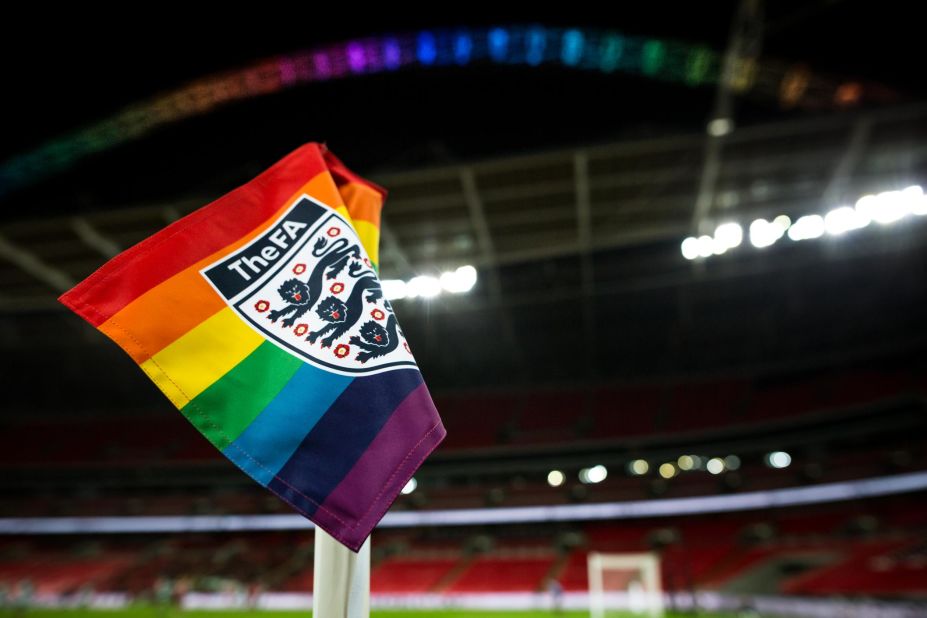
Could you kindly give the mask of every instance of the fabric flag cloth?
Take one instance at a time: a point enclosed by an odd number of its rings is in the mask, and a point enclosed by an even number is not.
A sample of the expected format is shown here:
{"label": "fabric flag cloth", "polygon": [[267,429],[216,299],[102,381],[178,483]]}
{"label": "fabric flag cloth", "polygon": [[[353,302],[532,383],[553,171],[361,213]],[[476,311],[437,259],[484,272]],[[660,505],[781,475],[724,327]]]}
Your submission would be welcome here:
{"label": "fabric flag cloth", "polygon": [[324,145],[309,143],[291,153],[254,179],[118,255],[59,300],[121,346],[177,408],[218,449],[245,472],[347,547],[357,551],[419,466],[447,434],[388,300],[384,299],[377,274],[380,215],[386,191],[348,170]]}

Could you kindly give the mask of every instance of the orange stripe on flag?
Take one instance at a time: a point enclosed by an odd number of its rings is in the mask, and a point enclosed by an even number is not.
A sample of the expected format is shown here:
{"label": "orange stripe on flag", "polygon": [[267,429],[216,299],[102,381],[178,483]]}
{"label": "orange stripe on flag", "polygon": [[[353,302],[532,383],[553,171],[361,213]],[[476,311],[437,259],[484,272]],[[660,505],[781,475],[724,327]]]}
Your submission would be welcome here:
{"label": "orange stripe on flag", "polygon": [[[339,192],[328,172],[322,172],[304,185],[276,212],[257,228],[244,237],[156,286],[133,301],[98,328],[125,349],[137,364],[141,364],[216,313],[227,305],[200,274],[199,270],[242,246],[266,230],[279,215],[303,194],[307,194],[333,207],[341,213],[346,214]],[[170,319],[160,319],[153,321],[158,324],[158,329],[151,328],[152,316],[170,316]],[[130,338],[127,331],[133,333]]]}

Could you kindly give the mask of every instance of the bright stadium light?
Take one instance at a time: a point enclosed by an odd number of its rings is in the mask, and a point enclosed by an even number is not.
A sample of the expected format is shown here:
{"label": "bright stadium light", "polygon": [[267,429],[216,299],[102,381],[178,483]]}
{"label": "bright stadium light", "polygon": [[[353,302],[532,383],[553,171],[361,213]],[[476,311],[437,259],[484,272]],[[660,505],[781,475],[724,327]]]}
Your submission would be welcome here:
{"label": "bright stadium light", "polygon": [[794,241],[799,241],[817,238],[823,235],[825,230],[824,218],[819,215],[807,215],[800,218],[788,229],[788,237]]}
{"label": "bright stadium light", "polygon": [[893,223],[905,217],[909,212],[908,203],[901,191],[891,191],[880,194],[878,197],[883,206],[877,212],[877,216],[876,221],[884,224]]}
{"label": "bright stadium light", "polygon": [[[836,236],[865,227],[874,221],[884,225],[891,224],[912,215],[927,216],[927,198],[921,185],[911,185],[903,189],[865,195],[859,198],[853,206],[843,205],[830,210],[826,215],[812,214],[803,216],[794,222],[787,215],[781,214],[770,220],[759,218],[751,222],[746,233],[752,246],[759,249],[771,246],[786,234],[793,242],[819,238],[825,234]],[[691,260],[719,255],[742,244],[745,231],[738,222],[726,222],[717,226],[713,237],[704,235],[697,238],[689,237],[680,244],[684,259]]]}
{"label": "bright stadium light", "polygon": [[767,454],[765,458],[768,466],[773,468],[780,469],[788,467],[791,463],[792,459],[788,452],[776,451]]}
{"label": "bright stadium light", "polygon": [[410,494],[416,490],[417,486],[417,482],[414,477],[409,479],[409,480],[402,489],[401,492],[404,496]]}
{"label": "bright stadium light", "polygon": [[442,288],[438,279],[431,276],[422,275],[415,277],[409,281],[406,288],[407,292],[407,297],[413,298],[417,297],[426,298],[432,298],[440,294]]}
{"label": "bright stadium light", "polygon": [[672,463],[667,462],[660,465],[659,470],[658,470],[661,477],[665,479],[670,479],[676,476],[678,472],[676,466]]}
{"label": "bright stadium light", "polygon": [[391,280],[382,280],[381,285],[385,298],[390,301],[403,299],[407,297],[407,284],[401,280]]}
{"label": "bright stadium light", "polygon": [[829,211],[824,219],[825,231],[831,235],[840,235],[852,230],[859,229],[869,224],[869,219],[858,212],[855,208],[848,206],[842,206]]}
{"label": "bright stadium light", "polygon": [[588,474],[588,478],[590,483],[598,483],[604,481],[607,477],[607,470],[605,466],[601,465],[596,465],[589,469]]}
{"label": "bright stadium light", "polygon": [[476,268],[470,265],[463,265],[452,271],[443,272],[438,278],[431,276],[416,276],[407,282],[400,280],[383,280],[381,283],[384,295],[388,301],[397,300],[407,298],[433,298],[444,292],[459,294],[469,292],[477,282],[478,274]]}
{"label": "bright stadium light", "polygon": [[681,455],[677,460],[677,465],[680,470],[687,471],[694,469],[695,465],[695,461],[693,457],[689,455]]}
{"label": "bright stadium light", "polygon": [[779,215],[775,217],[772,223],[774,225],[779,229],[779,233],[778,237],[780,238],[787,232],[790,227],[792,223],[790,218],[786,215]]}
{"label": "bright stadium light", "polygon": [[440,277],[440,284],[444,291],[457,294],[469,292],[474,286],[477,280],[477,271],[472,265],[466,265],[458,268],[454,271],[443,273]]}
{"label": "bright stadium light", "polygon": [[862,214],[867,216],[874,221],[881,224],[888,224],[893,223],[901,219],[909,213],[908,204],[901,191],[888,191],[873,195],[868,195],[861,198],[856,205],[857,210]]}
{"label": "bright stadium light", "polygon": [[602,465],[598,465],[591,467],[582,469],[579,474],[579,480],[585,484],[595,484],[604,481],[607,476],[607,469]]}
{"label": "bright stadium light", "polygon": [[648,472],[650,467],[648,461],[641,459],[636,459],[628,464],[628,471],[633,475],[640,476],[645,474]]}
{"label": "bright stadium light", "polygon": [[903,194],[909,205],[910,212],[915,215],[922,216],[927,215],[927,198],[924,194],[922,187],[918,185],[912,185],[903,190]]}
{"label": "bright stadium light", "polygon": [[684,258],[688,260],[693,260],[699,257],[700,254],[699,243],[698,239],[691,237],[687,237],[681,244],[681,251]]}
{"label": "bright stadium light", "polygon": [[922,215],[927,214],[927,206],[924,202],[923,189],[918,185],[912,185],[902,190],[888,191],[873,195],[865,195],[856,202],[856,209],[861,215],[881,224],[890,224],[900,220],[910,214]]}
{"label": "bright stadium light", "polygon": [[547,481],[550,487],[558,487],[562,485],[565,481],[565,476],[563,472],[559,470],[551,470],[547,476]]}
{"label": "bright stadium light", "polygon": [[709,135],[715,137],[722,137],[732,132],[734,127],[733,121],[729,118],[720,117],[712,120],[707,124],[706,130]]}
{"label": "bright stadium light", "polygon": [[699,252],[699,256],[705,258],[712,256],[714,253],[714,244],[712,236],[703,235],[697,239]]}
{"label": "bright stadium light", "polygon": [[737,247],[742,243],[743,237],[743,229],[740,224],[733,222],[728,222],[720,225],[716,228],[714,236],[717,242],[721,243],[728,249],[732,249]]}
{"label": "bright stadium light", "polygon": [[710,458],[707,463],[706,468],[708,472],[714,475],[718,475],[725,471],[726,467],[725,466],[724,460],[718,457]]}
{"label": "bright stadium light", "polygon": [[770,246],[776,242],[781,235],[778,232],[779,227],[763,219],[757,219],[752,222],[749,228],[749,236],[751,244],[757,248],[764,248]]}

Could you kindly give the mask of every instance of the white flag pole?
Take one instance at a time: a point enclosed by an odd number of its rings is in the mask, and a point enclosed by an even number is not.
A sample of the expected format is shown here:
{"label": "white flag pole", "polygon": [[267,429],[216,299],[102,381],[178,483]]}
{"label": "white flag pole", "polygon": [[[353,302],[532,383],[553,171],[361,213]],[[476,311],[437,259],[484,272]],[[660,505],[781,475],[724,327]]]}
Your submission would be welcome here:
{"label": "white flag pole", "polygon": [[369,618],[370,568],[370,537],[365,541],[358,553],[353,552],[318,527],[315,527],[315,541],[313,589],[313,616],[317,618]]}

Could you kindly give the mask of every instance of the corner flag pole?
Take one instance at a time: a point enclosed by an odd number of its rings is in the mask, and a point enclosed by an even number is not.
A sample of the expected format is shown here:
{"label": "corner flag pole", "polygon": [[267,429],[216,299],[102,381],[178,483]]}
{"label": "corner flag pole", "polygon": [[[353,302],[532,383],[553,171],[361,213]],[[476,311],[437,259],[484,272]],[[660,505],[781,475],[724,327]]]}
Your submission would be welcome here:
{"label": "corner flag pole", "polygon": [[317,526],[315,532],[314,572],[313,581],[313,616],[323,618],[369,618],[370,569],[370,537],[366,540],[359,551],[355,553],[336,540]]}

